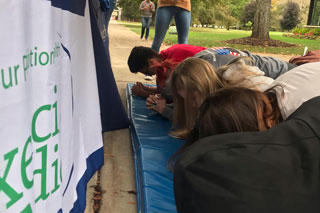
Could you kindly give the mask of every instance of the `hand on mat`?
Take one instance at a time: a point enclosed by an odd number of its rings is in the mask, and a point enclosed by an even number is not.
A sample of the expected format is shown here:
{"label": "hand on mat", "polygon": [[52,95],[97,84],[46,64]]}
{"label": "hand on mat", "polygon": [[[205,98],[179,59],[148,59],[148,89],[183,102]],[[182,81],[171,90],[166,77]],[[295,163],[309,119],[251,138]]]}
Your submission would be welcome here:
{"label": "hand on mat", "polygon": [[140,82],[136,82],[135,85],[142,86],[140,87],[144,88],[144,90],[154,93],[156,93],[157,89],[157,87],[144,85],[144,84]]}
{"label": "hand on mat", "polygon": [[159,113],[161,113],[164,109],[166,106],[166,100],[159,94],[155,94],[157,95],[151,95],[147,98],[146,103],[146,107],[151,110],[153,110]]}
{"label": "hand on mat", "polygon": [[132,93],[132,95],[139,96],[147,98],[151,93],[152,95],[152,93],[146,90],[144,85],[142,83],[138,82],[137,83],[133,85],[131,89]]}

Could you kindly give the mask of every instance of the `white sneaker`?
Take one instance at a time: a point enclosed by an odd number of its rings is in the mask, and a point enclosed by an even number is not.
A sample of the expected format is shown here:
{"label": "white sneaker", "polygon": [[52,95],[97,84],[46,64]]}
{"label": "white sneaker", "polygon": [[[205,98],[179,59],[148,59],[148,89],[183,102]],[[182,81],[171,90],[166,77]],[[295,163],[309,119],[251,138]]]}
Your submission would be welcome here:
{"label": "white sneaker", "polygon": [[145,75],[144,80],[152,81],[153,79],[153,77],[151,76]]}

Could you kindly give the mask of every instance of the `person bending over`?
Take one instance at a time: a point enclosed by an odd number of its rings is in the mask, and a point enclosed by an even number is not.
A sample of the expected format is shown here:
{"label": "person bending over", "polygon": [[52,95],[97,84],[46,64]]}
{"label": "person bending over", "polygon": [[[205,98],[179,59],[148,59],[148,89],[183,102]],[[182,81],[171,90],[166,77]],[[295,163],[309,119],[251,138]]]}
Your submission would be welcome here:
{"label": "person bending over", "polygon": [[[180,63],[173,73],[170,80],[170,86],[172,93],[174,106],[173,109],[173,114],[172,118],[174,130],[170,134],[174,137],[181,138],[185,138],[193,127],[198,110],[203,101],[208,95],[213,93],[218,89],[229,86],[244,86],[250,88],[254,88],[263,91],[273,83],[273,79],[263,76],[264,73],[260,71],[257,67],[247,65],[242,61],[249,59],[247,58],[239,57],[229,65],[222,67],[216,71],[210,63],[202,59],[193,57],[187,59]],[[150,107],[152,103],[150,100]]]}
{"label": "person bending over", "polygon": [[[257,67],[266,74],[265,75],[274,79],[284,73],[297,66],[273,57],[265,56],[255,55],[247,51],[240,51],[232,48],[220,47],[209,48],[184,44],[176,44],[160,52],[160,54],[150,48],[139,46],[133,48],[128,59],[128,64],[129,68],[132,73],[140,73],[151,76],[156,74],[156,81],[159,89],[162,88],[176,66],[182,61],[188,57],[192,57],[192,56],[206,60],[212,64],[215,69],[228,64],[234,60],[242,56],[248,56],[256,67]],[[133,95],[141,96],[147,98],[149,95],[157,93],[156,88],[152,88],[145,86],[141,83],[137,82],[132,89]],[[171,93],[167,89],[166,93]]]}
{"label": "person bending over", "polygon": [[212,135],[234,132],[260,131],[268,129],[277,124],[288,119],[302,104],[311,99],[320,95],[320,87],[318,83],[320,80],[320,62],[308,63],[297,67],[279,77],[270,85],[269,89],[263,92],[246,88],[235,87],[220,89],[204,99],[199,111],[196,110],[197,121],[192,122],[196,125],[186,132],[188,136],[187,141],[181,149],[172,156],[169,164],[172,165],[172,160],[187,147],[191,144],[205,137]]}
{"label": "person bending over", "polygon": [[189,136],[188,145],[180,154],[174,166],[174,189],[177,211],[187,213],[208,213],[213,211],[224,213],[251,212],[297,213],[304,212],[316,213],[320,211],[319,201],[320,197],[319,181],[320,141],[320,115],[318,111],[320,104],[320,96],[314,97],[300,105],[286,120],[281,122],[281,115],[276,113],[275,109],[266,93],[246,88],[237,87],[221,88],[206,98],[201,107],[197,121]]}
{"label": "person bending over", "polygon": [[142,83],[138,82],[132,87],[132,94],[138,96],[144,97],[146,98],[150,95],[158,93],[162,94],[170,99],[170,95],[165,86],[167,80],[171,73],[178,64],[180,62],[187,58],[192,56],[201,51],[205,49],[204,47],[196,46],[185,44],[176,44],[158,53],[149,47],[137,46],[132,49],[127,61],[130,71],[133,73],[137,73],[139,72],[146,75],[156,75],[156,79],[157,87],[152,87],[144,86]]}

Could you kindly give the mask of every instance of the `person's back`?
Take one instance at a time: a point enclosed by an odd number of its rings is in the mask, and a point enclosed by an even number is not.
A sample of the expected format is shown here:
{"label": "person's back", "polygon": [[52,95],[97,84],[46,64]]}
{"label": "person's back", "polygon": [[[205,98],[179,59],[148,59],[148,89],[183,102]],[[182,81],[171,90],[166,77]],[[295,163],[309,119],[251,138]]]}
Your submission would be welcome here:
{"label": "person's back", "polygon": [[223,212],[230,213],[234,212],[285,213],[299,213],[303,212],[316,213],[320,211],[319,201],[320,197],[319,179],[320,157],[320,115],[318,111],[320,107],[320,97],[315,97],[302,105],[292,114],[288,120],[277,125],[266,131],[235,133],[216,135],[203,138],[187,148],[178,159],[174,169],[174,186],[176,203],[178,212],[190,213]]}

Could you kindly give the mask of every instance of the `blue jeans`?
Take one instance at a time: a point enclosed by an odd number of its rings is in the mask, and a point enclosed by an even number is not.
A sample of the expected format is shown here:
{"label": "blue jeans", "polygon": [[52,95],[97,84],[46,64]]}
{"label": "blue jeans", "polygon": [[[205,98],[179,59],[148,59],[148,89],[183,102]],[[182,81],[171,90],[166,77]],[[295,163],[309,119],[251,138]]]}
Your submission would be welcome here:
{"label": "blue jeans", "polygon": [[181,44],[187,44],[188,42],[188,36],[191,19],[191,15],[190,11],[188,11],[179,7],[171,6],[167,6],[169,7],[163,7],[157,8],[156,16],[155,21],[155,36],[153,40],[153,43],[151,48],[156,51],[159,52],[160,47],[165,37],[167,31],[169,27],[171,21],[174,16],[178,35],[178,43]]}
{"label": "blue jeans", "polygon": [[152,21],[152,17],[142,17],[142,27],[149,28],[150,28],[151,23]]}
{"label": "blue jeans", "polygon": [[142,39],[144,34],[145,28],[146,30],[145,39],[148,39],[149,33],[149,29],[152,21],[152,17],[142,17],[142,25],[141,34],[140,38]]}

